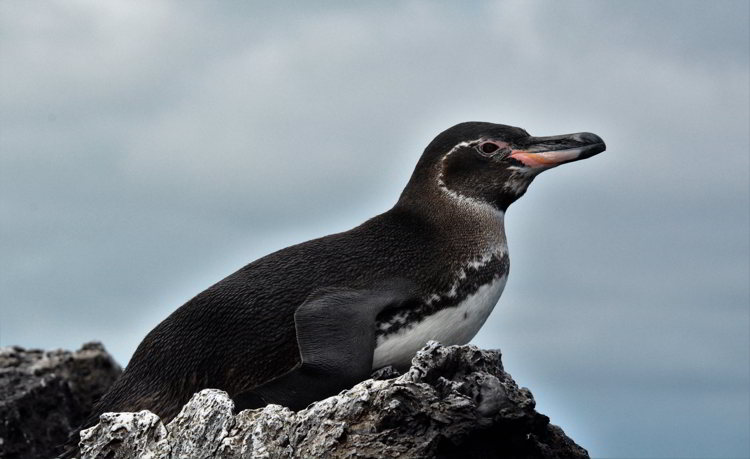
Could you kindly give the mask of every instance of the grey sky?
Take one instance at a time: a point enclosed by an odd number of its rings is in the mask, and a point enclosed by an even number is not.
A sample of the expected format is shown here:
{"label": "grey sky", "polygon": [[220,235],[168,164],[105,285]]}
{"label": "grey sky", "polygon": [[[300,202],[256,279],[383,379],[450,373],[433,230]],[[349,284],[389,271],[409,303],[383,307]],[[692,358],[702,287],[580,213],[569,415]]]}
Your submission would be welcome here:
{"label": "grey sky", "polygon": [[74,348],[89,339],[100,339],[123,365],[142,338],[155,324],[196,293],[253,259],[287,245],[351,227],[393,205],[425,145],[440,131],[460,121],[478,120],[517,125],[539,136],[591,130],[607,140],[607,153],[542,174],[506,217],[513,270],[503,297],[475,342],[483,347],[502,348],[507,369],[536,395],[539,408],[596,457],[740,457],[750,455],[750,317],[749,13],[747,1],[501,2],[305,3],[290,7],[259,3],[54,1],[42,3],[0,2],[0,344]]}

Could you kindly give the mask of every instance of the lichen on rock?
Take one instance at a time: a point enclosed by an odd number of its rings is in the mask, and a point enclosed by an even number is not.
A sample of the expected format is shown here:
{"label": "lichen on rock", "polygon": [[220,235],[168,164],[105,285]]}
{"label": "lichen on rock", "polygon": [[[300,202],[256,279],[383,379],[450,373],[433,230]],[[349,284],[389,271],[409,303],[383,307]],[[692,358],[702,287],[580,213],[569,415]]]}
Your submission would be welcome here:
{"label": "lichen on rock", "polygon": [[233,404],[227,394],[219,390],[207,389],[195,394],[178,416],[165,426],[149,412],[103,415],[99,424],[81,433],[82,458],[126,457],[173,458],[276,458],[319,457],[347,458],[352,457],[550,457],[581,458],[589,456],[545,416],[536,412],[533,397],[527,389],[519,387],[503,369],[499,351],[482,350],[474,346],[445,346],[431,342],[415,355],[411,368],[405,374],[389,379],[368,379],[336,395],[317,402],[298,412],[276,405],[232,414]]}

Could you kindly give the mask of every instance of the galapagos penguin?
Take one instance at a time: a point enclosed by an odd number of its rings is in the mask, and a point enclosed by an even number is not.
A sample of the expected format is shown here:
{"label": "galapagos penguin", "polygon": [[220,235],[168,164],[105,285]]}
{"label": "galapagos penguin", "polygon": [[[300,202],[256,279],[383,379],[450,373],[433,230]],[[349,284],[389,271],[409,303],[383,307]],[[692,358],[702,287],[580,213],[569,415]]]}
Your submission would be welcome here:
{"label": "galapagos penguin", "polygon": [[441,132],[424,150],[409,181],[393,208],[350,230],[284,248],[252,262],[202,292],[169,315],[142,340],[121,377],[96,406],[88,425],[95,424],[101,412],[150,410],[166,421],[174,417],[194,393],[206,387],[226,390],[240,409],[274,402],[296,410],[366,379],[374,369],[390,365],[403,370],[428,339],[448,345],[466,343],[478,332],[499,299],[508,276],[509,261],[504,228],[504,215],[508,206],[522,196],[538,173],[561,164],[587,158],[606,150],[603,140],[591,132],[537,138],[517,127],[481,122],[464,122]]}

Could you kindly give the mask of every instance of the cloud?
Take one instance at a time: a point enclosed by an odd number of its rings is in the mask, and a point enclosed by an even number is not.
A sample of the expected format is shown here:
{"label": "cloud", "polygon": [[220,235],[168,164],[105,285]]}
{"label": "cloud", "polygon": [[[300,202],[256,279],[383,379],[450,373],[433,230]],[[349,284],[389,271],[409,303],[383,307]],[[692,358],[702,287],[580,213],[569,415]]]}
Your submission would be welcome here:
{"label": "cloud", "polygon": [[[124,363],[145,333],[183,301],[250,260],[291,243],[346,229],[389,207],[396,200],[422,149],[439,130],[469,119],[512,123],[539,135],[593,130],[610,146],[604,155],[542,174],[509,213],[507,223],[513,270],[503,298],[476,341],[486,347],[503,347],[507,368],[537,395],[542,409],[597,455],[746,454],[747,414],[732,411],[724,421],[710,409],[718,394],[746,402],[748,376],[748,148],[748,5],[744,2],[700,3],[498,2],[343,5],[210,4],[161,1],[148,3],[78,1],[0,4],[0,251],[3,267],[0,343],[72,348],[85,339],[100,338]],[[705,420],[681,430],[662,428],[664,445],[629,441],[671,422],[675,413]],[[737,433],[722,445],[721,432]]]}

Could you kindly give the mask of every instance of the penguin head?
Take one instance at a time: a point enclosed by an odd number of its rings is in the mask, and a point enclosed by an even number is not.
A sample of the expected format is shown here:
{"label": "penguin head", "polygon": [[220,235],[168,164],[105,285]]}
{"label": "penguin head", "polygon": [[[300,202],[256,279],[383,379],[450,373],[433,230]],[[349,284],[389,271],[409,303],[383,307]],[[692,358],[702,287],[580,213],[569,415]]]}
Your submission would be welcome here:
{"label": "penguin head", "polygon": [[589,132],[543,137],[535,137],[518,127],[482,122],[465,122],[452,127],[441,133],[427,146],[401,199],[417,198],[409,188],[436,187],[442,195],[457,199],[468,199],[490,205],[504,212],[509,205],[523,195],[534,178],[543,171],[562,164],[591,157],[605,150],[606,146],[600,137]]}

